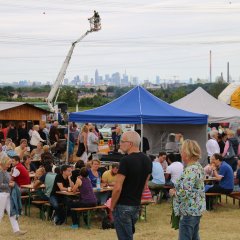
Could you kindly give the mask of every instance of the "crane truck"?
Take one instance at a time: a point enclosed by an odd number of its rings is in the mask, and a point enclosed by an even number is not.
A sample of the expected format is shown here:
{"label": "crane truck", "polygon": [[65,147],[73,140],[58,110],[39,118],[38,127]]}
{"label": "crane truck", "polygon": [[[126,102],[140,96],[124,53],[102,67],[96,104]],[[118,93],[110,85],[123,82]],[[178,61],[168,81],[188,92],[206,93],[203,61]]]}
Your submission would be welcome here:
{"label": "crane truck", "polygon": [[51,112],[55,113],[56,119],[57,121],[58,117],[58,107],[56,103],[57,101],[60,90],[60,86],[61,86],[68,67],[73,53],[74,47],[75,49],[76,44],[83,40],[89,33],[96,32],[100,30],[101,30],[101,19],[98,13],[99,12],[94,11],[94,15],[90,18],[88,19],[90,24],[90,29],[85,32],[81,37],[72,43],[69,51],[63,63],[56,79],[53,85],[52,86],[47,98],[46,97],[46,101]]}

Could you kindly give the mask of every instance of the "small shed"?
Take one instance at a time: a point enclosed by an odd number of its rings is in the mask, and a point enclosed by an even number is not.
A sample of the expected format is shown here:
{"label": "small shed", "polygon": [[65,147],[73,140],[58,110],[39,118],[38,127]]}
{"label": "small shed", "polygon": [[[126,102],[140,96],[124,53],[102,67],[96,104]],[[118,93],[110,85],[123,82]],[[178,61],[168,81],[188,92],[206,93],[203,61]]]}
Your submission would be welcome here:
{"label": "small shed", "polygon": [[31,104],[24,102],[0,102],[0,120],[1,122],[5,122],[14,121],[14,122],[21,121],[32,121],[32,122],[41,124],[42,122],[46,122],[47,118],[47,116],[50,112],[41,108],[35,106]]}

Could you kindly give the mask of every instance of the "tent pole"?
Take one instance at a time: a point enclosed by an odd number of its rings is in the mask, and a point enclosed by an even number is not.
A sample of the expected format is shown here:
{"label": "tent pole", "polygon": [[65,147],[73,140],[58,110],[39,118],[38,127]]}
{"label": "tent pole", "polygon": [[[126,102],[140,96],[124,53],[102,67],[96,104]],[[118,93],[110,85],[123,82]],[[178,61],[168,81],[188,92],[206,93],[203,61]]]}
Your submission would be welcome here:
{"label": "tent pole", "polygon": [[142,117],[141,120],[141,152],[143,152],[143,128]]}
{"label": "tent pole", "polygon": [[67,148],[66,152],[67,150],[66,155],[66,165],[68,163],[69,157],[69,143],[70,129],[70,124],[68,120],[68,128],[67,141]]}

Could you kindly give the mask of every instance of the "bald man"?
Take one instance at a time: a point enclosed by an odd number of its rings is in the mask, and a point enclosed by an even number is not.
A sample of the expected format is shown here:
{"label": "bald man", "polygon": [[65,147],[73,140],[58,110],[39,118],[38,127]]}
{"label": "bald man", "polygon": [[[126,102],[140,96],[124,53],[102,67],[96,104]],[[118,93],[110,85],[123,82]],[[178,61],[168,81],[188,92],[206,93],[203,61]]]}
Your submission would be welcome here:
{"label": "bald man", "polygon": [[141,140],[139,134],[134,131],[130,131],[123,133],[120,142],[120,149],[128,155],[121,159],[115,185],[113,191],[112,195],[111,210],[113,211],[114,219],[114,223],[117,234],[119,240],[129,239],[133,239],[133,235],[135,231],[135,224],[138,218],[140,207],[141,201],[141,197],[144,187],[148,185],[148,180],[150,176],[152,168],[152,164],[149,158],[143,153],[139,151],[139,148]]}

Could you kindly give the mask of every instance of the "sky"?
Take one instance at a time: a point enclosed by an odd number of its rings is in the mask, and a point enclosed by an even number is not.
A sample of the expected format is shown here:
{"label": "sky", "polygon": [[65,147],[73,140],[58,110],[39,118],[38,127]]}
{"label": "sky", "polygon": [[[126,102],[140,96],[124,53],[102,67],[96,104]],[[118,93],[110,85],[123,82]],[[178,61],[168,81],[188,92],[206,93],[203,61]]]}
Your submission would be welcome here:
{"label": "sky", "polygon": [[111,74],[115,72],[126,73],[130,76],[137,76],[141,80],[147,79],[155,81],[157,74],[161,79],[184,80],[201,78],[209,80],[209,52],[212,51],[212,76],[213,82],[222,72],[225,79],[227,74],[227,62],[229,62],[231,79],[238,81],[240,77],[240,0],[225,1],[197,0],[79,0],[10,0],[6,1],[0,0],[0,82],[17,82],[21,80],[47,82],[54,82],[72,43],[85,33],[89,28],[88,18],[93,15],[93,10],[98,10],[102,20],[102,30],[90,34],[76,45],[71,61],[66,73],[66,78],[72,80],[74,76],[78,75],[83,79],[84,74],[94,78],[94,73],[97,68],[100,75]]}

